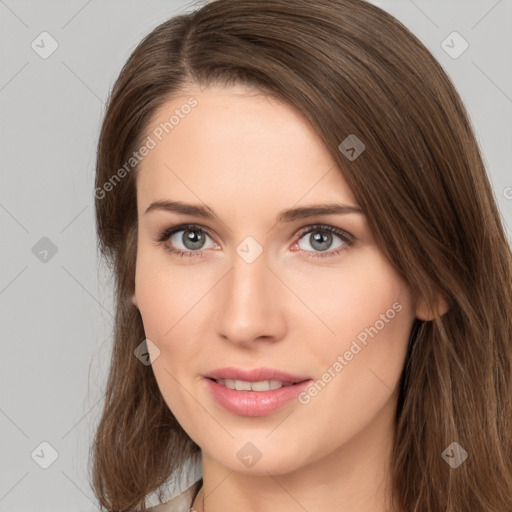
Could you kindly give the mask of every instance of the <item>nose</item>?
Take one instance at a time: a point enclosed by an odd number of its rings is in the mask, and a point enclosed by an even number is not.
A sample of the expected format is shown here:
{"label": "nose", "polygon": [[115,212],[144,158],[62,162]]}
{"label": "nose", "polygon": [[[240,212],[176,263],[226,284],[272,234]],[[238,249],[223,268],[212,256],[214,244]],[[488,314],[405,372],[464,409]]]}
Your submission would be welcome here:
{"label": "nose", "polygon": [[216,314],[214,315],[216,332],[221,338],[239,346],[248,348],[253,347],[256,341],[265,341],[273,343],[283,338],[285,334],[285,306],[284,285],[276,276],[275,270],[270,268],[264,251],[255,261],[249,263],[237,254],[234,258],[233,266],[219,284],[215,302]]}

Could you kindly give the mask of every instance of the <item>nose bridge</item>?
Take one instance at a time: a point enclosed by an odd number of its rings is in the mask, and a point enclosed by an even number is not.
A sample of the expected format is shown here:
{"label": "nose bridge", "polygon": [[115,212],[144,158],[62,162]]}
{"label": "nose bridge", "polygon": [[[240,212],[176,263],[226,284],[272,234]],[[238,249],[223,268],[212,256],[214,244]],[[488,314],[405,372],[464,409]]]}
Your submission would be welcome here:
{"label": "nose bridge", "polygon": [[248,245],[241,243],[233,259],[233,266],[223,281],[221,302],[217,305],[218,333],[234,342],[241,343],[249,343],[257,338],[264,337],[274,338],[280,336],[279,330],[282,325],[282,313],[279,303],[280,293],[276,284],[276,278],[267,266],[268,262],[267,254],[263,251],[253,260],[255,247],[250,245],[250,240]]}

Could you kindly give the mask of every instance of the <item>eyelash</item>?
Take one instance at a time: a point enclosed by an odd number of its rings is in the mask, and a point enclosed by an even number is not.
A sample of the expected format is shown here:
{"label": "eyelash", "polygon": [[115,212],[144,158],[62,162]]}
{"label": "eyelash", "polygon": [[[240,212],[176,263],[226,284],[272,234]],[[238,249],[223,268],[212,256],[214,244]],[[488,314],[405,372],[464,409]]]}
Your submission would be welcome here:
{"label": "eyelash", "polygon": [[[169,252],[174,255],[194,257],[201,256],[204,250],[190,251],[183,251],[170,246],[165,243],[173,234],[182,231],[198,231],[206,234],[210,236],[209,231],[199,225],[193,224],[184,224],[165,229],[160,232],[158,236],[158,242],[164,243],[164,248]],[[305,235],[309,234],[316,231],[325,231],[337,235],[347,246],[351,247],[355,244],[355,240],[353,236],[347,232],[338,228],[332,226],[316,224],[304,228],[296,235],[299,241]],[[298,251],[309,253],[313,253],[316,255],[307,255],[311,258],[316,258],[333,257],[338,255],[347,248],[343,246],[331,251],[325,251],[325,254],[313,251],[306,251],[298,248]]]}

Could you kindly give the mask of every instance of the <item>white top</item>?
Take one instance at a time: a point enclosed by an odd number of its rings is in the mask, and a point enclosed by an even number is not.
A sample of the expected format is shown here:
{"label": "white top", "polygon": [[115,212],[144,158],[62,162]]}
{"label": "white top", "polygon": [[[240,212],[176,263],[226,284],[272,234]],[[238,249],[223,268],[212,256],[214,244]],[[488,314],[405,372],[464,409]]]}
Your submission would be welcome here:
{"label": "white top", "polygon": [[200,479],[180,494],[169,501],[147,509],[147,512],[189,512],[192,506],[194,500],[202,485],[202,479]]}

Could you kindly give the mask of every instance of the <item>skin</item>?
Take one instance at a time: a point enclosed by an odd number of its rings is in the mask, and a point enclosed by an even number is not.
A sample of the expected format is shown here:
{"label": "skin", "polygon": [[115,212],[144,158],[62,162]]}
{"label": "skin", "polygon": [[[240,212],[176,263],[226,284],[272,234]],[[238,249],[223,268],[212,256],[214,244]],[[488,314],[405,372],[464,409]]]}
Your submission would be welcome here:
{"label": "skin", "polygon": [[[209,512],[260,511],[270,512],[342,510],[346,512],[384,512],[389,490],[388,471],[398,384],[414,319],[428,317],[422,304],[415,305],[408,287],[377,248],[363,213],[330,214],[274,225],[278,213],[286,208],[333,202],[357,206],[355,198],[327,150],[306,119],[289,106],[242,86],[201,88],[197,86],[167,102],[153,119],[147,134],[193,96],[199,104],[142,160],[137,178],[137,195],[139,228],[134,303],[141,313],[146,335],[161,351],[151,366],[165,401],[186,432],[202,448],[204,488],[195,499],[194,507]],[[272,414],[256,417],[241,417],[222,408],[209,393],[201,375],[226,365],[247,368],[267,366],[318,380],[349,347],[357,335],[376,322],[396,302],[402,308],[307,405],[294,400]],[[207,229],[202,256],[182,257],[167,252],[164,244],[191,251],[182,241],[183,231],[163,243],[158,242],[159,230],[192,222]],[[316,249],[311,234],[299,235],[301,230],[318,222],[352,233],[356,245],[344,247],[338,256],[307,257],[332,252],[345,243],[336,234],[325,252]],[[145,212],[150,203],[161,199],[209,206],[219,218],[212,220],[160,210]],[[248,264],[235,250],[248,235],[262,247],[262,255]],[[236,454],[249,441],[263,454],[260,460],[248,469]],[[291,249],[300,240],[301,251]]]}

